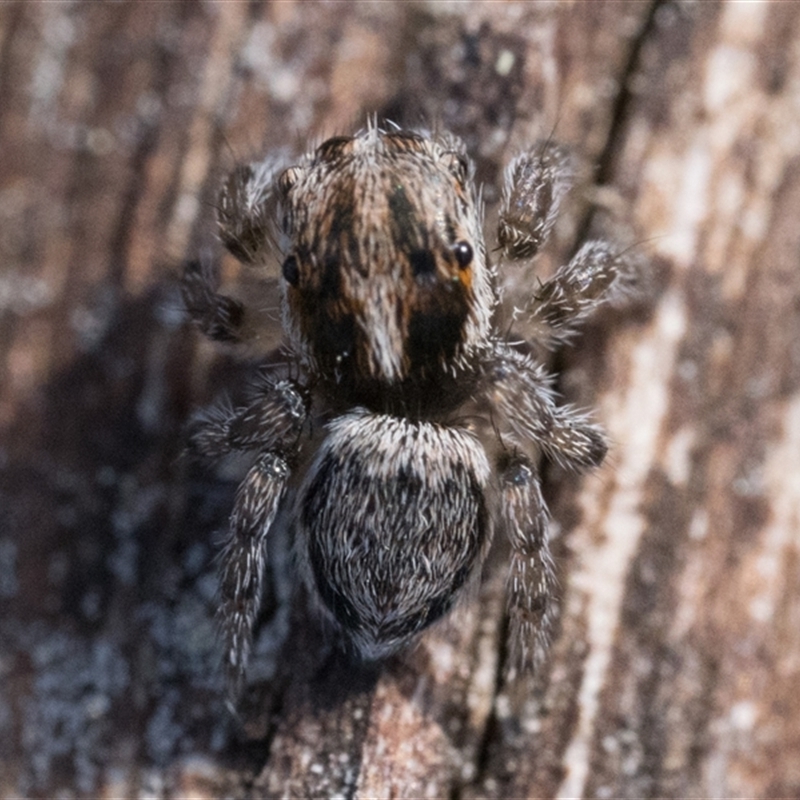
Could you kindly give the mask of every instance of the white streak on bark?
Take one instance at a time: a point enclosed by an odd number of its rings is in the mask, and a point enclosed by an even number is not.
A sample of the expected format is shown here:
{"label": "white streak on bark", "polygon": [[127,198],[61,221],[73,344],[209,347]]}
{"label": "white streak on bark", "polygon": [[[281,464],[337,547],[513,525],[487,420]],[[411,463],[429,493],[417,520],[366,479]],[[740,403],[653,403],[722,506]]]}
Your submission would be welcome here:
{"label": "white streak on bark", "polygon": [[629,388],[624,397],[616,399],[616,409],[604,409],[604,419],[614,440],[624,443],[613,453],[617,463],[613,477],[616,484],[612,502],[605,513],[601,510],[600,497],[602,486],[588,484],[582,498],[585,525],[574,533],[572,544],[581,562],[571,577],[569,591],[586,595],[587,608],[587,645],[589,650],[579,694],[580,719],[563,758],[568,772],[558,792],[557,797],[583,797],[589,769],[592,739],[600,707],[600,692],[606,682],[622,605],[625,580],[645,527],[639,506],[665,416],[668,410],[669,390],[677,348],[686,328],[685,310],[677,293],[672,291],[664,299],[648,335],[642,337],[632,353]]}

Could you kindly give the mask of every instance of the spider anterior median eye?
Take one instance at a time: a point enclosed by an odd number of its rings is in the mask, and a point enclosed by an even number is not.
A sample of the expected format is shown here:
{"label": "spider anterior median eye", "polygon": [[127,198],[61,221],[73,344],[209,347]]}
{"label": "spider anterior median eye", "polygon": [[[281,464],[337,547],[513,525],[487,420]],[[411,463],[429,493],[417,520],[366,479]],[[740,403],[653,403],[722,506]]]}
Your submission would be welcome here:
{"label": "spider anterior median eye", "polygon": [[285,280],[292,286],[296,286],[299,280],[299,268],[297,260],[295,256],[291,255],[284,260],[282,267],[282,273]]}
{"label": "spider anterior median eye", "polygon": [[462,269],[468,267],[472,262],[474,253],[471,245],[465,241],[460,241],[454,245],[453,250],[457,263]]}

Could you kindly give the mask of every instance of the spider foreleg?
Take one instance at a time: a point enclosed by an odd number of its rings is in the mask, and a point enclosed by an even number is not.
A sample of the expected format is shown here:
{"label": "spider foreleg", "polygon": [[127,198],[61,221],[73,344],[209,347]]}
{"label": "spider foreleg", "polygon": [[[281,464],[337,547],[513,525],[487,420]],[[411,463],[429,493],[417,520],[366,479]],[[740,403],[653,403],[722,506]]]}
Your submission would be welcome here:
{"label": "spider foreleg", "polygon": [[194,324],[209,338],[216,341],[235,343],[241,341],[241,336],[245,313],[243,304],[231,297],[218,293],[220,281],[218,263],[206,257],[185,263],[181,284],[181,292],[185,308]]}
{"label": "spider foreleg", "polygon": [[514,260],[533,257],[545,243],[557,219],[561,202],[572,184],[574,177],[574,168],[567,150],[549,141],[539,143],[515,157],[507,166],[504,177],[504,186],[498,226],[498,242],[507,258]]}

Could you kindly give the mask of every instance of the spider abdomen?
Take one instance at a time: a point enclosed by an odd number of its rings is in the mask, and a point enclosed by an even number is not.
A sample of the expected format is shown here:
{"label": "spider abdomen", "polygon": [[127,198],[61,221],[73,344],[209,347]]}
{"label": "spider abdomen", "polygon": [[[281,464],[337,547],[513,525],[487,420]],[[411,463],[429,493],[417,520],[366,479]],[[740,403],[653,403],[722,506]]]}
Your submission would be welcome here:
{"label": "spider abdomen", "polygon": [[334,420],[298,494],[299,542],[308,580],[325,609],[362,657],[370,659],[384,657],[404,645],[418,632],[446,614],[481,560],[491,534],[484,493],[491,469],[482,445],[466,430],[356,410]]}

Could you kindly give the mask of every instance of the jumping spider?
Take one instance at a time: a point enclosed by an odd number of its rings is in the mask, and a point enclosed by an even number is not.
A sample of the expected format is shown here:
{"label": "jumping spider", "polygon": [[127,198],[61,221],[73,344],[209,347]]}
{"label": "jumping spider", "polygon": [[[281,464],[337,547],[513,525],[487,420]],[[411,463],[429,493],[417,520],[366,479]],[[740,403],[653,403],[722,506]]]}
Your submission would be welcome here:
{"label": "jumping spider", "polygon": [[[572,407],[557,404],[550,376],[524,345],[497,329],[499,288],[482,233],[483,209],[463,143],[453,135],[371,125],[353,136],[330,138],[287,170],[270,160],[236,168],[219,195],[218,224],[221,241],[238,260],[262,269],[272,248],[271,219],[282,217],[282,315],[286,364],[264,373],[247,404],[205,412],[190,435],[194,450],[210,458],[245,449],[256,457],[238,491],[220,563],[220,623],[230,684],[235,692],[244,675],[264,581],[266,539],[278,515],[292,527],[300,572],[319,608],[353,652],[365,659],[380,659],[400,649],[447,612],[480,571],[496,527],[509,537],[512,555],[508,595],[513,658],[535,664],[544,654],[553,615],[554,572],[548,545],[548,511],[541,495],[538,464],[542,455],[573,471],[598,466],[608,449],[601,429]],[[631,280],[630,264],[602,241],[590,241],[548,280],[536,284],[522,312],[546,347],[565,342],[599,305],[626,290]],[[532,259],[546,240],[574,175],[566,151],[545,141],[521,153],[507,167],[497,235],[502,260]],[[198,262],[187,265],[183,285],[185,304],[204,332],[216,340],[237,341],[247,327],[244,306],[220,293],[214,267]]]}

